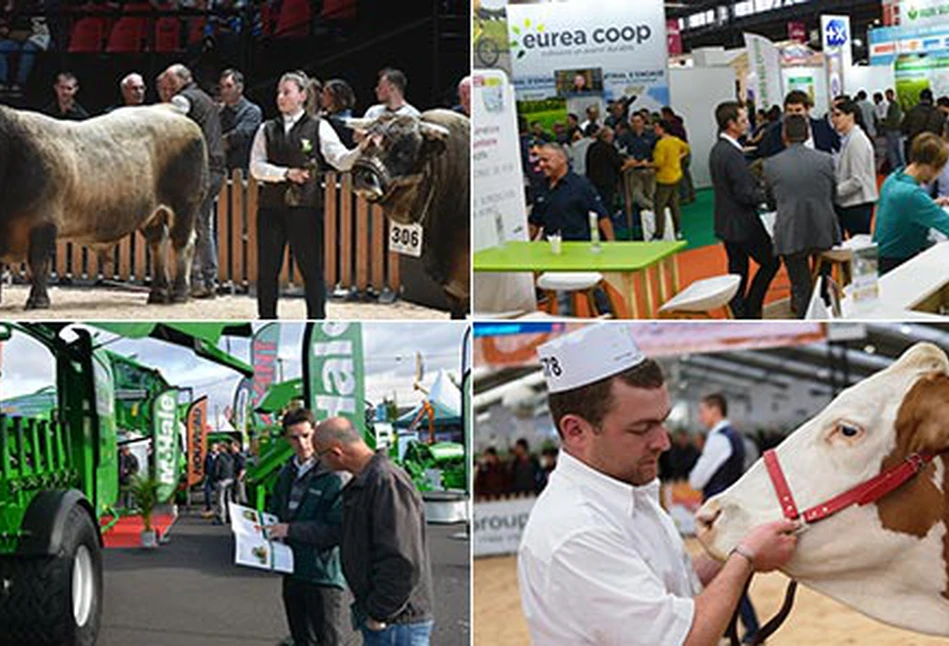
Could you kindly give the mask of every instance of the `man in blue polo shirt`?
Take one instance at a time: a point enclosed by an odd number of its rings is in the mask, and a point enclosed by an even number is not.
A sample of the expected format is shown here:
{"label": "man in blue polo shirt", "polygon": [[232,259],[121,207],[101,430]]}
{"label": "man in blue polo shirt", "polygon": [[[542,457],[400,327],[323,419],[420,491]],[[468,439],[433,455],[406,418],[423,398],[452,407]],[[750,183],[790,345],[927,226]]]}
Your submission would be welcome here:
{"label": "man in blue polo shirt", "polygon": [[617,139],[621,151],[633,160],[632,168],[625,172],[625,185],[630,194],[630,201],[638,205],[640,209],[653,210],[653,199],[655,191],[655,173],[652,167],[652,159],[657,140],[656,135],[645,128],[645,121],[641,113],[633,113],[630,118],[630,129]]}
{"label": "man in blue polo shirt", "polygon": [[531,239],[536,238],[540,228],[547,235],[560,233],[564,241],[587,241],[591,239],[589,219],[589,211],[597,212],[602,240],[615,240],[614,232],[606,210],[593,185],[584,177],[578,175],[569,169],[566,152],[557,143],[548,143],[541,146],[539,153],[539,165],[548,182],[548,190],[545,194],[537,196],[529,220]]}

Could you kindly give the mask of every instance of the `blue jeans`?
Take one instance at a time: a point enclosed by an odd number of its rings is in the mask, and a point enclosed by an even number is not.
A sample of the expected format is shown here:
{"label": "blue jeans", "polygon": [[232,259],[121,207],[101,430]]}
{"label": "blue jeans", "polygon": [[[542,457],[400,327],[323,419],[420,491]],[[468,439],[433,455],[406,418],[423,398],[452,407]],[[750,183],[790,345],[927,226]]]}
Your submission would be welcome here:
{"label": "blue jeans", "polygon": [[36,54],[41,48],[31,41],[20,42],[9,40],[0,40],[0,84],[10,84],[9,62],[12,54],[20,52],[20,57],[15,84],[21,86],[25,85],[35,61]]}
{"label": "blue jeans", "polygon": [[898,131],[889,130],[886,132],[887,150],[887,159],[890,167],[888,171],[892,173],[895,169],[904,165],[901,137],[901,133]]}
{"label": "blue jeans", "polygon": [[363,637],[363,646],[429,646],[431,634],[433,629],[434,621],[430,620],[425,622],[409,624],[393,624],[380,631],[370,631],[364,625],[360,627]]}

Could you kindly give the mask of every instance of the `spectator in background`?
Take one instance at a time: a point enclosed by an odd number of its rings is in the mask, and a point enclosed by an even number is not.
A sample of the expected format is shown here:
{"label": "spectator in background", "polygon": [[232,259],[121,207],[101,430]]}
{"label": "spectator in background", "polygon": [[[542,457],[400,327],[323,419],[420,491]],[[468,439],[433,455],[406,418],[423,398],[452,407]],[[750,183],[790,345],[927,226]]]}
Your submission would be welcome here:
{"label": "spectator in background", "polygon": [[634,112],[630,118],[630,129],[617,138],[619,146],[632,161],[629,168],[625,173],[624,184],[629,193],[630,204],[637,204],[640,209],[653,210],[653,199],[655,191],[655,174],[653,167],[652,159],[657,140],[654,133],[646,130],[644,117],[640,113]]}
{"label": "spectator in background", "polygon": [[377,84],[375,90],[379,103],[369,108],[365,113],[364,118],[374,119],[385,114],[405,115],[419,117],[421,113],[404,99],[408,81],[404,73],[399,70],[391,68],[385,68],[379,72]]}
{"label": "spectator in background", "polygon": [[538,459],[530,454],[528,442],[523,438],[519,438],[516,442],[512,452],[512,459],[508,467],[510,475],[509,480],[511,492],[517,494],[534,494],[539,492],[540,470]]}
{"label": "spectator in background", "polygon": [[655,221],[655,240],[661,240],[665,235],[665,219],[664,214],[666,207],[670,210],[676,238],[681,239],[680,191],[679,185],[683,178],[683,160],[690,150],[687,143],[671,133],[671,124],[662,118],[655,124],[654,129],[658,140],[653,152],[656,186],[654,201]]}
{"label": "spectator in background", "polygon": [[[699,402],[698,415],[700,421],[709,431],[707,441],[702,453],[689,475],[689,482],[692,488],[702,492],[704,501],[728,488],[740,478],[744,471],[744,445],[741,435],[733,427],[727,417],[727,401],[723,394],[715,393],[706,396]],[[755,637],[759,629],[758,617],[745,590],[737,607],[746,632],[742,641],[748,643]],[[805,121],[801,120],[801,126],[808,127]],[[799,125],[791,125],[791,129],[798,129]]]}
{"label": "spectator in background", "polygon": [[457,112],[461,113],[470,118],[471,114],[471,75],[465,77],[458,83],[457,93],[458,91],[459,104],[453,108]]}
{"label": "spectator in background", "polygon": [[531,122],[530,127],[530,134],[535,142],[544,143],[550,141],[550,136],[545,130],[541,122],[536,120]]}
{"label": "spectator in background", "polygon": [[567,131],[568,141],[573,141],[578,135],[582,137],[582,132],[579,125],[579,117],[573,113],[568,113],[567,118]]}
{"label": "spectator in background", "polygon": [[121,495],[121,506],[127,510],[132,509],[134,504],[134,500],[130,490],[133,477],[139,472],[139,464],[137,458],[132,454],[128,445],[123,445],[120,449],[118,464],[119,478],[119,483]]}
{"label": "spectator in background", "polygon": [[478,464],[475,476],[474,487],[476,496],[498,497],[508,493],[508,473],[504,466],[501,462],[495,447],[491,446],[484,450],[481,460]]}
{"label": "spectator in background", "polygon": [[887,144],[886,151],[888,166],[891,173],[904,164],[901,126],[903,115],[902,108],[893,89],[887,89],[885,93],[888,104],[886,114],[883,120],[882,125]]}
{"label": "spectator in background", "polygon": [[235,475],[235,468],[234,459],[228,450],[227,443],[219,443],[218,448],[218,454],[214,461],[213,472],[213,477],[215,490],[216,512],[215,524],[227,524],[229,520],[228,502],[231,498],[231,493]]}
{"label": "spectator in background", "polygon": [[566,146],[570,144],[570,138],[566,127],[564,123],[558,121],[553,124],[553,140],[561,146]]}
{"label": "spectator in background", "polygon": [[860,89],[857,94],[854,102],[859,109],[861,113],[864,129],[866,133],[872,140],[876,135],[876,128],[875,121],[876,113],[874,105],[868,98],[866,90]]}
{"label": "spectator in background", "polygon": [[347,82],[341,79],[329,79],[323,87],[321,95],[321,103],[324,117],[328,120],[344,146],[352,149],[355,145],[353,130],[346,125],[345,120],[353,117],[353,111],[356,101],[355,93]]}
{"label": "spectator in background", "polygon": [[889,101],[885,98],[883,93],[879,92],[875,92],[873,95],[874,111],[875,124],[877,125],[877,135],[879,136],[883,134],[881,126],[886,117],[887,112],[889,105]]}
{"label": "spectator in background", "polygon": [[932,199],[922,185],[932,182],[941,173],[949,158],[949,151],[941,138],[929,132],[922,132],[913,140],[908,165],[893,172],[885,181],[880,192],[873,240],[878,244],[880,273],[885,274],[914,256],[925,248],[930,227],[949,236],[949,217],[942,207],[949,204],[949,198]]}
{"label": "spectator in background", "polygon": [[949,96],[940,96],[936,102],[936,108],[942,115],[944,119],[949,117]]}
{"label": "spectator in background", "polygon": [[622,100],[617,100],[615,101],[610,101],[608,105],[608,115],[605,120],[605,125],[615,130],[617,126],[625,121],[626,107]]}
{"label": "spectator in background", "polygon": [[633,167],[631,163],[625,161],[618,151],[614,144],[614,130],[608,126],[604,126],[597,134],[596,140],[587,148],[585,169],[587,177],[596,189],[607,212],[612,213],[614,208],[616,192],[624,170]]}
{"label": "spectator in background", "polygon": [[245,478],[246,472],[247,459],[242,449],[240,442],[236,441],[231,441],[230,448],[231,456],[234,463],[234,480],[232,490],[232,498],[235,503],[243,505],[247,502]]}
{"label": "spectator in background", "polygon": [[79,90],[79,82],[75,75],[70,72],[60,72],[53,87],[56,97],[54,101],[46,106],[43,112],[55,118],[78,121],[90,117],[89,113],[77,102],[75,97]]}
{"label": "spectator in background", "polygon": [[[16,3],[9,2],[7,11],[0,11],[0,93],[9,91],[13,94],[20,94],[27,83],[35,62],[37,53],[49,49],[51,42],[50,30],[43,13],[45,3],[41,0],[24,0]],[[15,76],[11,73],[13,57],[19,53],[19,58]]]}
{"label": "spectator in background", "polygon": [[204,462],[204,480],[203,487],[205,506],[205,511],[203,515],[206,519],[213,516],[212,502],[215,489],[214,472],[215,461],[219,454],[219,443],[213,443],[206,454]]}
{"label": "spectator in background", "polygon": [[942,136],[946,121],[945,115],[933,105],[933,92],[928,88],[924,88],[919,95],[919,102],[906,113],[901,123],[901,131],[904,137],[904,159],[909,159],[913,142],[917,136],[925,132]]}
{"label": "spectator in background", "polygon": [[589,211],[597,212],[602,239],[610,240],[615,238],[611,222],[602,201],[591,183],[584,177],[569,169],[566,152],[558,144],[548,143],[540,147],[540,166],[548,182],[547,190],[537,196],[529,218],[530,238],[536,238],[541,227],[546,235],[560,233],[564,241],[589,241],[591,237],[589,218]]}
{"label": "spectator in background", "polygon": [[242,73],[235,69],[226,69],[220,76],[219,85],[222,104],[220,111],[220,118],[223,146],[226,157],[226,170],[241,169],[246,177],[248,172],[251,142],[262,121],[262,109],[244,96],[244,78]]}
{"label": "spectator in background", "polygon": [[354,478],[342,491],[342,530],[340,543],[342,569],[354,599],[351,609],[352,625],[362,631],[364,645],[428,646],[433,628],[433,589],[423,500],[415,485],[404,471],[390,461],[385,451],[374,452],[348,420],[334,416],[317,425],[314,441],[316,453],[331,469],[350,472]]}
{"label": "spectator in background", "polygon": [[559,451],[556,447],[551,446],[547,446],[542,449],[540,462],[539,481],[538,493],[546,487],[550,476],[556,467]]}
{"label": "spectator in background", "polygon": [[833,125],[841,137],[842,144],[840,154],[836,162],[836,171],[837,192],[835,200],[835,206],[842,231],[849,236],[870,233],[873,207],[878,197],[874,149],[870,139],[856,123],[858,108],[857,104],[849,101],[838,102],[833,108],[831,115]]}
{"label": "spectator in background", "polygon": [[587,107],[585,112],[586,116],[586,120],[579,124],[580,130],[586,135],[589,131],[589,126],[595,126],[597,130],[601,126],[599,106],[596,104],[592,104]]}
{"label": "spectator in background", "polygon": [[581,137],[575,138],[565,150],[569,160],[571,169],[579,175],[583,177],[587,177],[587,152],[596,140],[596,135],[598,128],[594,125],[590,125]]}
{"label": "spectator in background", "polygon": [[134,72],[125,76],[120,83],[120,89],[122,96],[124,106],[139,106],[144,104],[146,93],[146,85],[141,74]]}
{"label": "spectator in background", "polygon": [[785,150],[764,161],[764,173],[769,202],[777,211],[774,229],[774,250],[784,261],[791,284],[792,308],[798,318],[804,318],[812,292],[812,280],[809,260],[812,255],[830,249],[841,240],[841,236],[837,216],[834,209],[834,200],[837,194],[834,161],[829,153],[808,149],[804,144],[809,137],[808,124],[804,116],[792,115],[784,119]]}
{"label": "spectator in background", "polygon": [[[695,201],[695,189],[690,170],[691,158],[691,152],[689,149],[686,154],[681,160],[681,169],[682,175],[679,187],[680,201],[686,205]],[[669,106],[664,106],[661,110],[661,115],[668,125],[668,132],[679,139],[688,145],[688,135],[684,125],[684,119],[675,113],[673,109]]]}
{"label": "spectator in background", "polygon": [[200,208],[195,228],[196,236],[191,282],[192,297],[202,299],[215,298],[218,269],[217,247],[212,219],[215,205],[224,182],[226,165],[219,108],[209,95],[200,88],[194,80],[191,71],[183,64],[172,64],[159,76],[159,83],[163,93],[176,108],[200,126],[207,146],[210,181],[207,194]]}

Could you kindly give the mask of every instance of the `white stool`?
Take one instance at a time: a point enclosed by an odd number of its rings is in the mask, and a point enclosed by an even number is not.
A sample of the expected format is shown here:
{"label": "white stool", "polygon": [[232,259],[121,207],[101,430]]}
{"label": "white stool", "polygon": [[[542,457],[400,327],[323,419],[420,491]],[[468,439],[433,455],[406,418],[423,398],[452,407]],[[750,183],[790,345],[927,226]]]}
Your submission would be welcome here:
{"label": "white stool", "polygon": [[625,302],[619,292],[603,279],[602,275],[597,272],[547,272],[540,275],[535,285],[546,292],[548,305],[546,311],[552,315],[558,315],[557,291],[569,292],[573,301],[575,316],[582,318],[594,318],[598,316],[594,294],[597,287],[604,290],[608,298],[613,315],[617,318],[628,318],[628,313]]}
{"label": "white stool", "polygon": [[710,318],[713,310],[724,308],[727,318],[733,318],[733,314],[728,304],[737,293],[741,277],[738,275],[730,274],[695,281],[661,306],[659,310],[659,317],[678,318],[688,318],[703,317]]}

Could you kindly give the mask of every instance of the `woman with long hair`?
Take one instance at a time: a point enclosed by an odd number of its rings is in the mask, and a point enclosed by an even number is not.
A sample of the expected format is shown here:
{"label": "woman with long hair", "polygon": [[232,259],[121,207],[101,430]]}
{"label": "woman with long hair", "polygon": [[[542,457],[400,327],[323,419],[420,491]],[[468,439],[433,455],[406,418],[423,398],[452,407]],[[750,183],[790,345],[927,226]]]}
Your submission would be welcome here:
{"label": "woman with long hair", "polygon": [[276,319],[280,271],[288,241],[303,278],[308,320],[326,318],[323,255],[323,193],[320,176],[327,163],[342,171],[349,170],[360,153],[359,147],[351,150],[344,146],[328,121],[308,112],[306,108],[315,98],[313,81],[302,71],[286,72],[278,83],[276,101],[280,116],[262,123],[254,138],[250,159],[250,173],[261,183],[257,221],[258,274],[257,279],[258,316],[262,319]]}

